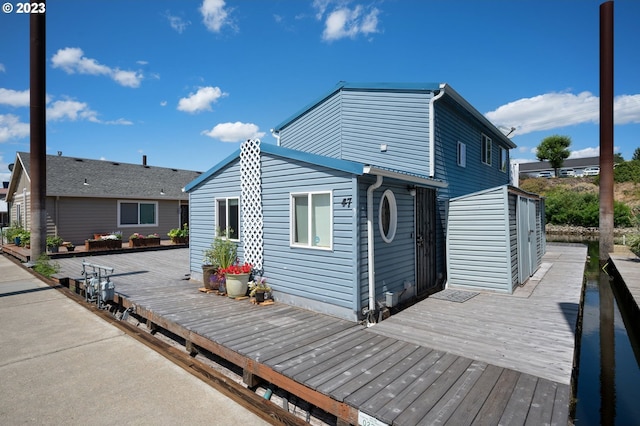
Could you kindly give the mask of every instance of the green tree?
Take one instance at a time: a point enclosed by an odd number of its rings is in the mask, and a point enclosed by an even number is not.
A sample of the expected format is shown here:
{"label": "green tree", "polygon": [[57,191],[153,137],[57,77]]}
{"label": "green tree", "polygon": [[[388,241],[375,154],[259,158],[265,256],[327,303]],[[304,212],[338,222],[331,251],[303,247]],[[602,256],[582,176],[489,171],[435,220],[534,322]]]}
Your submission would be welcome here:
{"label": "green tree", "polygon": [[632,157],[632,160],[639,161],[640,161],[640,147],[639,147],[637,148],[636,148]]}
{"label": "green tree", "polygon": [[548,160],[551,165],[554,169],[556,177],[558,177],[558,171],[562,166],[565,159],[569,157],[570,153],[569,149],[568,149],[571,144],[571,138],[567,136],[553,135],[543,139],[537,148],[537,153],[536,153],[538,160],[543,161]]}
{"label": "green tree", "polygon": [[621,163],[625,162],[624,157],[619,153],[614,153],[613,160],[615,164],[620,163]]}

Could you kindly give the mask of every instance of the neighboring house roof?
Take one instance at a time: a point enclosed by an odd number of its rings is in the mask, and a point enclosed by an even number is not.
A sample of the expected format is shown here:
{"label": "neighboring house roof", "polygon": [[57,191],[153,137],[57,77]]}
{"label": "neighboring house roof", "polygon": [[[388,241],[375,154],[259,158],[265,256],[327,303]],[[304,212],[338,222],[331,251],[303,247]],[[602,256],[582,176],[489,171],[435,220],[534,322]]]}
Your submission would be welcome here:
{"label": "neighboring house roof", "polygon": [[[63,156],[46,155],[47,178],[46,187],[47,196],[85,197],[92,198],[115,198],[124,197],[132,199],[164,199],[171,200],[188,199],[188,195],[182,191],[183,186],[199,176],[201,172],[111,161],[87,159]],[[8,191],[8,198],[14,193],[22,170],[30,181],[30,154],[25,152],[18,152]]]}
{"label": "neighboring house roof", "polygon": [[[361,163],[319,155],[297,150],[281,147],[273,144],[261,143],[260,148],[261,152],[285,158],[292,160],[296,160],[311,164],[357,175],[369,174],[378,175],[404,180],[420,185],[434,187],[447,187],[446,183],[431,178],[425,175],[420,175],[378,167],[374,167]],[[184,191],[189,192],[218,172],[240,156],[240,148],[203,174],[185,186]]]}
{"label": "neighboring house roof", "polygon": [[344,90],[396,91],[425,92],[438,92],[443,91],[466,110],[479,121],[495,132],[503,143],[510,148],[516,148],[515,144],[481,113],[477,110],[467,101],[455,91],[452,87],[445,83],[358,83],[340,82],[329,92],[306,106],[275,127],[272,131],[276,132],[280,131],[337,92]]}
{"label": "neighboring house roof", "polygon": [[[562,168],[582,168],[594,166],[599,166],[599,157],[589,157],[572,159],[568,159],[564,160]],[[519,169],[520,173],[528,173],[541,171],[548,170],[553,170],[553,168],[548,161],[539,162],[519,163]]]}

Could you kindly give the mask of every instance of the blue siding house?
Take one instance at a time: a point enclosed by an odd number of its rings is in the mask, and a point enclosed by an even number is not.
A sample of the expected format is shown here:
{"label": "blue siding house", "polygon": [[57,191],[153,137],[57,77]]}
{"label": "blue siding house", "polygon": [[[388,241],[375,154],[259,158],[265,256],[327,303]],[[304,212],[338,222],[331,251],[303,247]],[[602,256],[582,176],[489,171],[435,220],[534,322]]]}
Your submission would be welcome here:
{"label": "blue siding house", "polygon": [[516,146],[448,85],[435,83],[413,84],[355,84],[342,82],[329,92],[274,128],[277,145],[248,141],[238,150],[185,187],[190,199],[190,258],[192,277],[201,277],[202,251],[209,247],[217,229],[235,229],[230,238],[237,240],[241,259],[250,262],[263,272],[273,289],[277,301],[356,321],[364,319],[375,321],[382,303],[388,306],[440,290],[446,280],[445,247],[446,214],[449,199],[509,183],[509,149]]}

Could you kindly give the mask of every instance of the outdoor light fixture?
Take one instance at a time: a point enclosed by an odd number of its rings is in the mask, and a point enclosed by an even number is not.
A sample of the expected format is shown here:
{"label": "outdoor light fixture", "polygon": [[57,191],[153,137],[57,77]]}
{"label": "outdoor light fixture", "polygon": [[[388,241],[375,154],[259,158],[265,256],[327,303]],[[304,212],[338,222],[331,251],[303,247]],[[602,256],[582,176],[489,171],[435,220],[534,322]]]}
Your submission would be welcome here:
{"label": "outdoor light fixture", "polygon": [[88,186],[89,186],[89,185],[86,178],[85,177],[83,185]]}
{"label": "outdoor light fixture", "polygon": [[417,196],[416,195],[416,187],[414,186],[409,186],[407,187],[409,194],[413,197]]}
{"label": "outdoor light fixture", "polygon": [[386,144],[381,144],[380,147],[380,151],[382,152],[386,152],[388,148],[388,145]]}

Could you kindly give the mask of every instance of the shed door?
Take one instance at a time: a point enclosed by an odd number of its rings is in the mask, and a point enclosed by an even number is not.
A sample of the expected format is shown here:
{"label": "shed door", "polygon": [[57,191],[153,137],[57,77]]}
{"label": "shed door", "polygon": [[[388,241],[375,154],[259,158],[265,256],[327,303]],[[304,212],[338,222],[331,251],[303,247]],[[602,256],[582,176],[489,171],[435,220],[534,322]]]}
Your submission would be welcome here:
{"label": "shed door", "polygon": [[435,250],[436,242],[435,235],[436,213],[436,203],[435,190],[423,188],[417,188],[416,193],[416,277],[417,296],[420,296],[434,291],[437,285],[436,278],[436,255]]}
{"label": "shed door", "polygon": [[519,281],[520,284],[524,283],[535,271],[537,263],[537,254],[536,245],[537,241],[536,230],[536,207],[534,201],[523,197],[519,197],[518,206],[518,221],[517,225],[518,239],[518,259]]}

